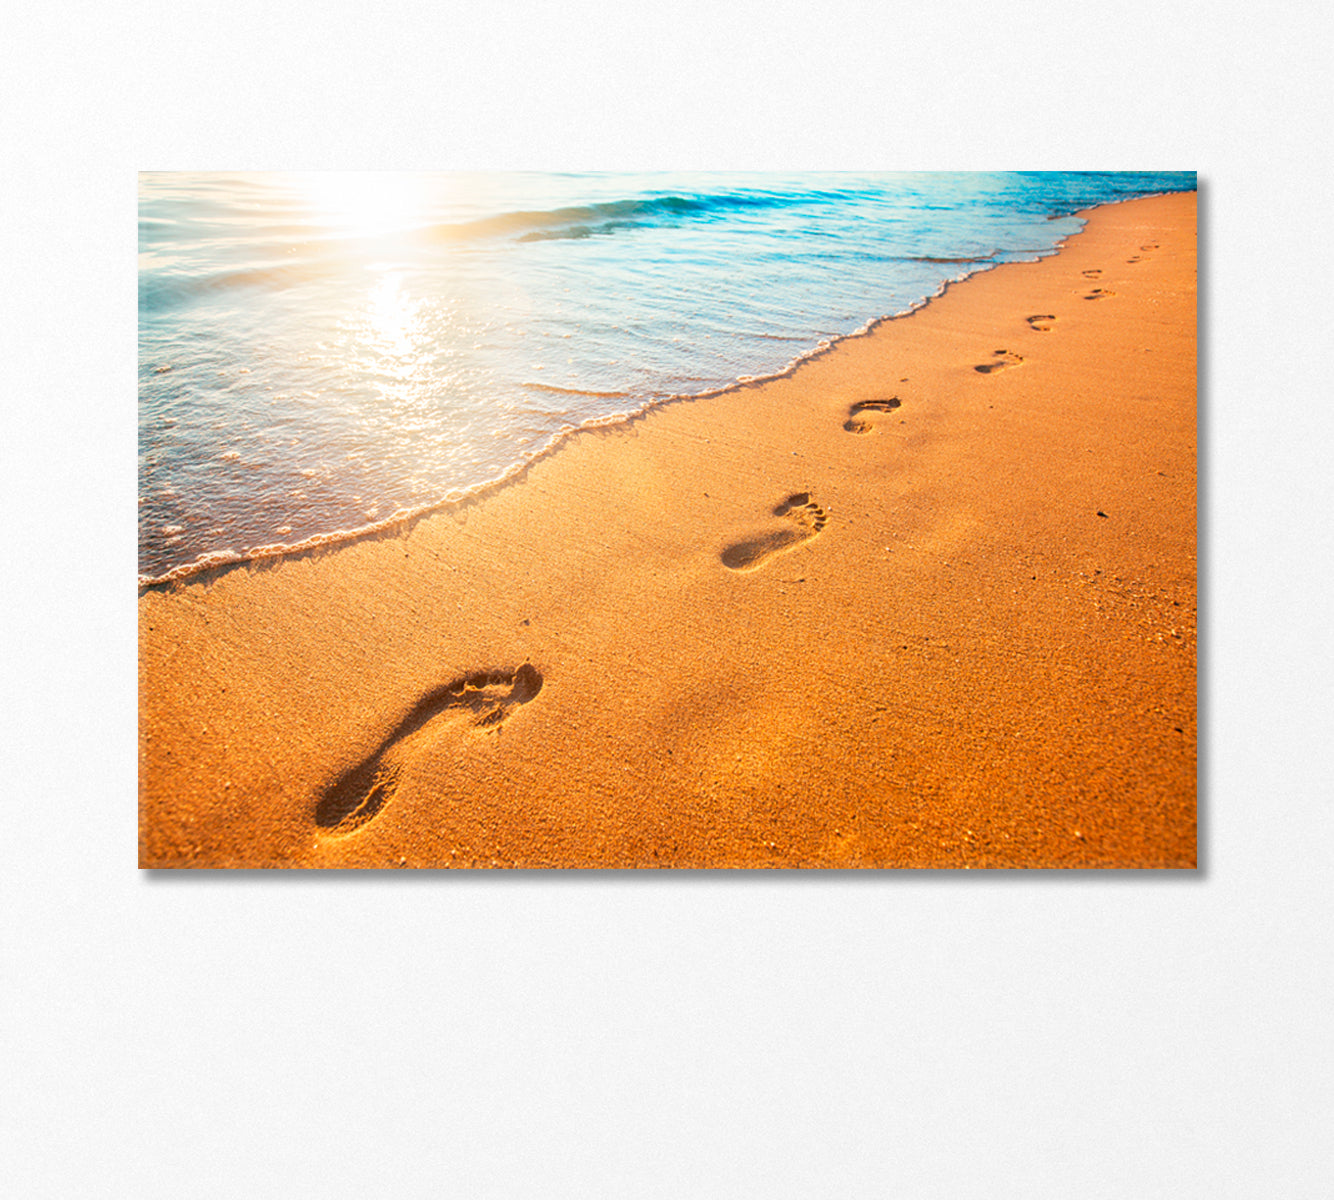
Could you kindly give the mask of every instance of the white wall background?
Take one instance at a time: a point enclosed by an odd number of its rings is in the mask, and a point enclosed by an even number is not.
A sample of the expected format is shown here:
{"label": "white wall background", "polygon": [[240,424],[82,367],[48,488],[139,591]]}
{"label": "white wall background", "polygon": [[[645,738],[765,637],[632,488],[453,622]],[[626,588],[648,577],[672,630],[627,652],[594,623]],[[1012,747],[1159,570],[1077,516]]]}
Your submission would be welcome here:
{"label": "white wall background", "polygon": [[[1314,4],[1242,8],[1119,0],[1084,6],[776,0],[658,6],[517,3],[104,3],[19,0],[0,43],[0,389],[4,426],[4,828],[0,838],[0,1180],[21,1197],[510,1197],[1303,1198],[1329,1195],[1331,935],[1330,314],[1329,28]],[[1196,168],[1201,174],[1203,870],[1195,874],[532,875],[156,876],[135,871],[135,173],[142,168]]]}

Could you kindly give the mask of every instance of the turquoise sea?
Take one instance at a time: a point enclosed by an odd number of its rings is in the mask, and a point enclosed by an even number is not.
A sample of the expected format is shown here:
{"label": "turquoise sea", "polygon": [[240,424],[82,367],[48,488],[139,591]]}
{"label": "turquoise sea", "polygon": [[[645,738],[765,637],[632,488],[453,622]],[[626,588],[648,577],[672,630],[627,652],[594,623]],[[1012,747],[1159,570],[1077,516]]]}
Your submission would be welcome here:
{"label": "turquoise sea", "polygon": [[513,473],[582,424],[618,420],[671,397],[702,394],[775,373],[878,320],[912,311],[955,280],[999,264],[1048,256],[1083,223],[1071,214],[1101,203],[1196,187],[1195,173],[958,173],[348,174],[144,173],[139,182],[139,575],[142,583],[269,547],[328,539],[433,507]]}

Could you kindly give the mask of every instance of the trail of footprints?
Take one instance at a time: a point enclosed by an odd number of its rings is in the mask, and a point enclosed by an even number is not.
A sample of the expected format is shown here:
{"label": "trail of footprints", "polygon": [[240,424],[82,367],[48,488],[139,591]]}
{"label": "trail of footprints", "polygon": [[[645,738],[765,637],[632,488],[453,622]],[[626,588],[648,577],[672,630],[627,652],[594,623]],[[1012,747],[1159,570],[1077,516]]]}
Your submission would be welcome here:
{"label": "trail of footprints", "polygon": [[[333,780],[320,794],[314,813],[315,824],[330,835],[339,837],[355,833],[377,817],[395,796],[404,768],[416,757],[444,741],[493,730],[541,692],[544,680],[540,672],[528,662],[514,670],[476,671],[424,694],[371,753]],[[737,571],[755,570],[775,554],[818,536],[827,523],[827,512],[806,492],[792,494],[773,509],[773,516],[785,519],[782,527],[733,544],[720,555],[724,566]]]}
{"label": "trail of footprints", "polygon": [[[394,796],[404,764],[439,738],[494,729],[541,691],[544,677],[529,663],[512,670],[479,671],[459,678],[423,696],[371,754],[325,787],[316,806],[315,824],[335,835],[350,834],[374,819]],[[719,555],[723,565],[734,572],[754,571],[776,555],[801,545],[820,534],[827,524],[827,513],[807,491],[791,494],[771,511],[784,524],[730,545]],[[893,397],[854,402],[842,427],[850,433],[863,435],[875,432],[877,419],[901,407],[901,399]],[[1022,364],[1023,356],[998,348],[990,360],[973,367],[979,373],[990,374]],[[1051,332],[1056,314],[1033,314],[1024,319],[1032,331]],[[1083,298],[1095,301],[1115,294],[1109,289],[1093,288]],[[1102,276],[1100,268],[1081,272],[1091,283]],[[1140,248],[1146,252],[1159,248],[1155,242]]]}
{"label": "trail of footprints", "polygon": [[[376,818],[395,797],[404,768],[416,757],[447,740],[494,729],[542,691],[543,676],[527,662],[514,670],[476,671],[424,694],[372,752],[327,785],[319,796],[314,813],[315,824],[330,835],[339,837],[354,833]],[[723,564],[733,571],[755,570],[776,554],[816,537],[827,524],[827,512],[806,492],[792,494],[773,509],[773,516],[784,519],[784,525],[731,545],[720,554]]]}
{"label": "trail of footprints", "polygon": [[519,706],[530,702],[541,690],[544,677],[528,662],[514,670],[479,671],[459,678],[424,695],[370,755],[335,779],[323,792],[314,810],[316,825],[337,835],[351,833],[376,817],[395,794],[403,767],[416,755],[444,736],[462,736],[470,730],[487,730],[499,726]]}

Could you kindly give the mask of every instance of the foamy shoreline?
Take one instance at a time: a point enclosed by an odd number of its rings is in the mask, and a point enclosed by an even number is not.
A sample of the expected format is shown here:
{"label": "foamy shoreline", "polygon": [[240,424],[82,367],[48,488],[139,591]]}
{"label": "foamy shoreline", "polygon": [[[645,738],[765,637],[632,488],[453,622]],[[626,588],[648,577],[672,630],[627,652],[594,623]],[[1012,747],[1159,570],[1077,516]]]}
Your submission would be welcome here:
{"label": "foamy shoreline", "polygon": [[[405,533],[419,519],[448,511],[481,498],[521,477],[531,466],[556,450],[569,438],[585,433],[631,423],[661,406],[733,394],[764,383],[788,377],[806,363],[822,357],[850,339],[867,336],[885,322],[908,317],[941,296],[960,281],[944,281],[936,292],[902,311],[868,319],[861,327],[847,334],[823,340],[791,359],[784,367],[775,373],[740,376],[734,384],[699,392],[650,397],[632,409],[587,420],[555,432],[545,444],[493,478],[448,493],[438,501],[408,509],[400,509],[384,520],[349,529],[336,529],[292,543],[270,543],[239,552],[228,550],[213,551],[156,576],[138,575],[139,594],[151,589],[188,583],[214,571],[321,551],[369,538]],[[577,393],[605,397],[626,396],[630,393]],[[555,392],[570,391],[545,385],[531,385]],[[979,267],[979,273],[995,266]]]}
{"label": "foamy shoreline", "polygon": [[[650,397],[632,409],[586,420],[559,430],[540,448],[531,452],[497,476],[468,487],[453,490],[439,500],[412,508],[398,510],[385,519],[349,529],[336,529],[292,543],[269,543],[241,551],[217,550],[156,576],[138,575],[137,585],[141,596],[147,590],[187,583],[218,570],[323,551],[364,539],[404,533],[419,519],[449,511],[481,498],[521,477],[533,464],[559,449],[568,438],[584,433],[631,423],[657,408],[667,405],[733,394],[754,386],[788,377],[807,363],[830,353],[849,340],[866,336],[887,322],[909,317],[972,276],[1006,264],[980,259],[927,259],[922,261],[983,264],[962,279],[943,281],[934,293],[899,311],[870,318],[864,324],[845,335],[824,339],[793,357],[783,368],[772,373],[739,376],[734,384],[703,391]],[[577,392],[544,384],[531,384],[546,391],[614,398],[630,393]],[[1060,252],[1068,239],[1061,240],[1051,252],[1026,261],[1036,261]]]}

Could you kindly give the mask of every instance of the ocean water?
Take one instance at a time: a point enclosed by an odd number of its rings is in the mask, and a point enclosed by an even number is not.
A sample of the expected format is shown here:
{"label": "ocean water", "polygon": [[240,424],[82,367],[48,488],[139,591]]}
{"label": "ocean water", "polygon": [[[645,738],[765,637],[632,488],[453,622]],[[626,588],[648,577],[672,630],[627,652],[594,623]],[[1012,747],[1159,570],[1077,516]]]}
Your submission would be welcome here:
{"label": "ocean water", "polygon": [[947,283],[1002,263],[1040,258],[1082,226],[1071,213],[1100,203],[1196,187],[1193,172],[1162,173],[618,174],[144,173],[139,184],[139,575],[142,583],[271,548],[332,539],[432,507],[513,473],[580,425],[620,419],[671,397],[707,393],[782,371],[838,339],[922,305]]}

